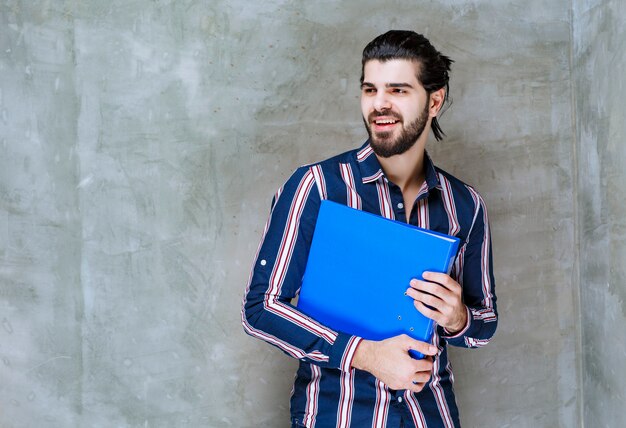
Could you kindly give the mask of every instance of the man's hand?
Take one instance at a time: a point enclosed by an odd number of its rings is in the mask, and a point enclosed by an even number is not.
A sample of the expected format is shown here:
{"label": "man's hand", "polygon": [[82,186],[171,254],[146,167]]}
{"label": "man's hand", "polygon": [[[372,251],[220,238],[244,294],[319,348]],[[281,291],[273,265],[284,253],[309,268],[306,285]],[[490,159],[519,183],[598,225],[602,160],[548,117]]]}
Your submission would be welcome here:
{"label": "man's hand", "polygon": [[[395,337],[381,341],[375,341],[363,340],[358,346],[353,359],[352,366],[358,369],[365,370],[369,372],[392,389],[399,390],[407,389],[417,393],[421,391],[430,378],[433,364],[431,356],[437,355],[437,348],[433,345],[415,340],[406,335],[400,335]],[[412,349],[418,351],[427,357],[420,360],[413,359],[407,352]]]}
{"label": "man's hand", "polygon": [[460,332],[466,325],[468,319],[467,308],[462,301],[462,289],[460,285],[447,274],[428,272],[424,272],[423,277],[425,281],[414,279],[410,281],[410,287],[406,293],[415,300],[414,304],[418,311],[427,317],[432,319],[452,334]]}

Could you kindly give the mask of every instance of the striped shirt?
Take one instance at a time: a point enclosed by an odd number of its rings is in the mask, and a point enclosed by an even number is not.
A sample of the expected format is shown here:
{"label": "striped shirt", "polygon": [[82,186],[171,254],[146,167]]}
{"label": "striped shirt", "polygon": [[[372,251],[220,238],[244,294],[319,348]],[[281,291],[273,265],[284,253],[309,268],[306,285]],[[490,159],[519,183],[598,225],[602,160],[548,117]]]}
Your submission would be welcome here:
{"label": "striped shirt", "polygon": [[469,348],[481,347],[487,344],[495,332],[497,320],[489,225],[484,201],[474,189],[434,166],[427,153],[425,157],[425,181],[412,208],[409,224],[459,237],[461,241],[450,275],[463,287],[463,300],[469,311],[467,326],[452,337],[442,327],[437,328],[432,341],[440,350],[434,362],[431,380],[420,393],[391,389],[369,373],[351,367],[352,358],[361,338],[334,330],[299,312],[292,302],[299,292],[321,200],[327,199],[388,218],[407,221],[401,189],[387,179],[368,141],[360,149],[350,151],[321,162],[298,168],[283,186],[276,193],[243,301],[242,322],[246,332],[271,344],[300,361],[291,398],[291,415],[294,426],[318,427],[399,427],[401,423],[406,427],[459,427],[459,418],[453,390],[454,379],[446,348],[447,344]]}

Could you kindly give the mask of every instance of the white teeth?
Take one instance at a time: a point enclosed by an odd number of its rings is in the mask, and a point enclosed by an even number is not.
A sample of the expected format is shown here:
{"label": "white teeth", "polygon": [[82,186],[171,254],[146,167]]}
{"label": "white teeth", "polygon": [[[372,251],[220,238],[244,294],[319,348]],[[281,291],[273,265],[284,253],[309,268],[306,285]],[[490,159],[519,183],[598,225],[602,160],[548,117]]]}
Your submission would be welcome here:
{"label": "white teeth", "polygon": [[376,120],[376,124],[392,124],[396,122],[396,120],[391,119],[387,119],[385,120]]}

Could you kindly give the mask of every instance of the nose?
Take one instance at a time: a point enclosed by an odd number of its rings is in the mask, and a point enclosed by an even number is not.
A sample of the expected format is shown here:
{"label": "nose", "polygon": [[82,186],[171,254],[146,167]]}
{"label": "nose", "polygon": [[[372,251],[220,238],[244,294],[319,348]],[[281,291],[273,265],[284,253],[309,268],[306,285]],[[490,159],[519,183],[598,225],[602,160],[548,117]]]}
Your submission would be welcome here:
{"label": "nose", "polygon": [[385,110],[389,110],[391,108],[391,104],[388,98],[388,94],[384,91],[378,91],[376,94],[374,101],[373,106],[375,110],[381,112]]}

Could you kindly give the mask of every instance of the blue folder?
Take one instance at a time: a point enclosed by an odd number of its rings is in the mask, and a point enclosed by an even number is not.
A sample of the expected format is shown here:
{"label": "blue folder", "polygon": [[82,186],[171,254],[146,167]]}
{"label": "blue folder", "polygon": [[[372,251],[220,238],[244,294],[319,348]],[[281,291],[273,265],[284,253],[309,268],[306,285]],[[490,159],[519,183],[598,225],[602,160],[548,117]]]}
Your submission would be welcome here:
{"label": "blue folder", "polygon": [[[422,279],[423,271],[449,273],[458,249],[460,239],[354,209],[331,201],[323,200],[320,208],[297,305],[300,310],[314,319],[335,330],[373,340],[381,340],[401,334],[406,334],[420,341],[431,342],[435,322],[424,316],[414,307],[412,298],[404,294],[412,278]],[[418,351],[410,351],[413,358],[423,358]]]}

